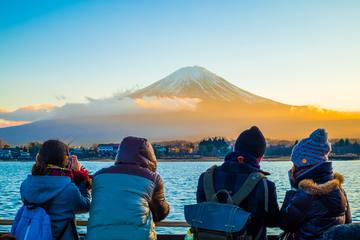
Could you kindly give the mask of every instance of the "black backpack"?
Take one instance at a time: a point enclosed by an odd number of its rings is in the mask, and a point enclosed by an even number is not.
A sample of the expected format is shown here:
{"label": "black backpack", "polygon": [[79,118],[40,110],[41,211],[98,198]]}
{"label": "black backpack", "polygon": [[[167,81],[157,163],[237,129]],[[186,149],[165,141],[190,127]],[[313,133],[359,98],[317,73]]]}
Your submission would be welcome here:
{"label": "black backpack", "polygon": [[[265,211],[268,212],[268,187],[265,175],[259,172],[254,172],[249,175],[240,189],[236,193],[231,196],[229,192],[225,189],[220,190],[216,192],[214,185],[214,174],[216,166],[213,166],[206,171],[204,177],[204,188],[206,199],[208,201],[197,204],[185,206],[185,217],[187,222],[191,225],[194,235],[194,239],[199,240],[250,240],[254,239],[246,232],[247,225],[250,219],[250,213],[244,210],[239,207],[240,203],[252,192],[260,181],[263,181],[265,192]],[[227,197],[227,203],[220,203],[219,199],[219,195]],[[254,240],[260,239],[263,229],[262,227]]]}

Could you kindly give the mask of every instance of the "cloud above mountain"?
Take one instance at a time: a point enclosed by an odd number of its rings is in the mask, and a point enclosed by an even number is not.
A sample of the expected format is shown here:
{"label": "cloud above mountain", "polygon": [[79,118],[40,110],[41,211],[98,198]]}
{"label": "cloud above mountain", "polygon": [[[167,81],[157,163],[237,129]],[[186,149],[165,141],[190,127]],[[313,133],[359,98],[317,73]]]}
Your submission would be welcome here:
{"label": "cloud above mountain", "polygon": [[141,97],[143,98],[138,98],[134,99],[135,102],[137,106],[144,110],[146,109],[150,110],[165,111],[175,111],[184,110],[195,111],[197,106],[202,100],[198,98],[190,98],[168,97]]}
{"label": "cloud above mountain", "polygon": [[0,128],[11,127],[16,126],[23,125],[29,122],[23,121],[9,121],[1,119],[0,120]]}
{"label": "cloud above mountain", "polygon": [[194,111],[201,100],[196,98],[161,97],[153,97],[131,98],[117,95],[109,98],[100,99],[86,98],[87,102],[83,103],[68,103],[62,106],[58,107],[50,105],[26,106],[13,111],[0,110],[0,127],[5,127],[19,125],[30,122],[42,120],[64,118],[95,116],[108,116],[141,113],[168,112],[184,110]]}
{"label": "cloud above mountain", "polygon": [[48,104],[42,104],[44,105],[40,105],[28,106],[22,107],[14,111],[0,110],[0,118],[4,121],[15,121],[13,122],[19,121],[23,121],[28,122],[40,120],[44,118],[45,117],[56,108],[55,106]]}
{"label": "cloud above mountain", "polygon": [[110,97],[112,98],[98,99],[87,98],[87,103],[71,103],[55,109],[49,114],[49,118],[65,118],[89,116],[103,116],[122,115],[140,113],[149,113],[160,112],[175,111],[186,110],[193,111],[201,100],[195,98],[159,97],[145,97],[132,99],[128,97]]}

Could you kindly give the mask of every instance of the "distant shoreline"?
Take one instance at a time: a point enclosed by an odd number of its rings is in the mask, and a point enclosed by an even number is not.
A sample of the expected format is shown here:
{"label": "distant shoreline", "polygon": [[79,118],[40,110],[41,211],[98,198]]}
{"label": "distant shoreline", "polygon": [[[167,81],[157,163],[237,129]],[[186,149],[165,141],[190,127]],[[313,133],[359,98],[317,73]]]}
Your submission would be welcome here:
{"label": "distant shoreline", "polygon": [[[188,158],[157,158],[158,162],[222,162],[224,158],[220,157],[202,157],[200,158],[194,158],[196,159]],[[290,161],[290,156],[285,156],[287,157],[266,158],[263,159],[263,162],[283,162]],[[114,160],[112,159],[79,159],[80,161],[85,162],[114,162]],[[12,160],[4,159],[0,159],[0,163],[3,162],[34,162],[34,160],[24,160],[10,159]],[[360,160],[360,158],[350,158],[346,159],[334,158],[329,159],[332,161],[356,161]]]}
{"label": "distant shoreline", "polygon": [[[189,158],[160,158],[159,157],[158,162],[222,162],[224,159],[224,157],[202,157],[200,158],[193,159]],[[279,157],[277,158],[266,158],[262,161],[270,162],[289,161],[290,159],[290,157]]]}

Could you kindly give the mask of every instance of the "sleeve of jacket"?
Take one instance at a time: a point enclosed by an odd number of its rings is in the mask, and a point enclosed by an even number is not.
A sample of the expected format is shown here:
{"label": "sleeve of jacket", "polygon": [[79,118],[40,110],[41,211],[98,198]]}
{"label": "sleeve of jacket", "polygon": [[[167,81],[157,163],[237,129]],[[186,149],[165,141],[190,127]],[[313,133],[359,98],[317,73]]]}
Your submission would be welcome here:
{"label": "sleeve of jacket", "polygon": [[206,200],[206,196],[204,190],[203,177],[204,179],[204,173],[200,175],[198,182],[197,191],[196,195],[197,203],[205,202]]}
{"label": "sleeve of jacket", "polygon": [[341,188],[341,190],[343,193],[345,197],[346,201],[346,205],[345,220],[345,224],[349,224],[352,223],[352,218],[351,209],[349,204],[347,195],[344,189]]}
{"label": "sleeve of jacket", "polygon": [[155,186],[151,201],[150,201],[149,205],[153,216],[153,221],[157,222],[161,221],[166,218],[170,211],[170,209],[169,205],[165,199],[164,189],[164,185],[163,181],[159,175],[158,175],[155,181]]}
{"label": "sleeve of jacket", "polygon": [[279,206],[277,201],[277,197],[276,188],[274,183],[270,181],[267,181],[269,191],[269,195],[268,204],[269,202],[268,208],[268,212],[265,213],[265,223],[267,227],[275,227],[279,226],[280,214]]}
{"label": "sleeve of jacket", "polygon": [[287,232],[292,232],[296,231],[303,222],[306,217],[307,206],[309,206],[309,200],[310,200],[304,192],[291,190],[286,192],[285,199],[280,211],[280,228]]}
{"label": "sleeve of jacket", "polygon": [[89,211],[91,202],[91,196],[90,192],[87,188],[86,184],[85,183],[81,183],[78,187],[74,184],[73,184],[69,193],[72,197],[73,207],[74,205],[74,211],[76,214],[85,213]]}

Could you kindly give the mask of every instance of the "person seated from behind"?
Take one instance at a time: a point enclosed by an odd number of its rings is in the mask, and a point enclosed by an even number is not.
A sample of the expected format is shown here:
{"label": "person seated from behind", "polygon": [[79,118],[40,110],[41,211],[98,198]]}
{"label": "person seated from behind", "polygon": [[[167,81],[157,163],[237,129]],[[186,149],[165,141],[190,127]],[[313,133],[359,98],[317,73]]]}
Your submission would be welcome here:
{"label": "person seated from behind", "polygon": [[157,172],[157,161],[152,147],[150,143],[147,139],[134,137],[126,137],[120,144],[114,165],[110,167],[102,169],[95,174],[93,178],[93,198],[87,230],[86,240],[113,239],[128,239],[141,240],[148,239],[152,240],[156,239],[154,223],[162,220],[169,214],[169,206],[165,199],[163,180]]}
{"label": "person seated from behind", "polygon": [[[231,194],[235,194],[241,187],[250,174],[254,172],[260,172],[265,175],[269,175],[269,173],[265,172],[260,169],[260,164],[266,149],[266,141],[262,133],[258,127],[254,126],[249,129],[242,132],[235,142],[234,151],[228,154],[225,158],[224,163],[220,166],[215,168],[214,177],[214,186],[216,191],[222,190],[226,190]],[[252,192],[240,203],[239,207],[251,213],[251,219],[247,231],[254,240],[267,239],[266,234],[266,227],[275,227],[278,225],[279,213],[279,207],[277,201],[276,188],[274,183],[266,179],[266,187],[263,181],[260,181]],[[197,192],[197,203],[211,200],[207,199],[204,187],[204,173],[199,177]],[[265,199],[265,192],[266,188],[268,192],[268,199]],[[266,211],[265,202],[269,202]],[[223,202],[226,203],[226,198]]]}
{"label": "person seated from behind", "polygon": [[302,140],[294,146],[291,157],[293,163],[293,167],[289,172],[290,183],[293,190],[287,192],[284,202],[281,209],[281,228],[288,233],[288,239],[311,239],[318,240],[323,239],[323,233],[333,226],[347,223],[351,223],[351,213],[346,194],[342,186],[345,178],[339,173],[334,173],[332,163],[328,158],[331,148],[327,132],[323,129],[316,129],[309,137]]}
{"label": "person seated from behind", "polygon": [[75,156],[70,159],[68,146],[62,142],[57,140],[49,140],[44,142],[41,146],[34,165],[33,165],[31,174],[22,182],[20,190],[21,198],[24,204],[31,204],[46,205],[46,211],[51,219],[51,226],[52,234],[54,239],[64,239],[69,240],[78,238],[74,222],[75,218],[75,214],[88,212],[90,207],[90,193],[91,181],[87,172],[80,164]]}

